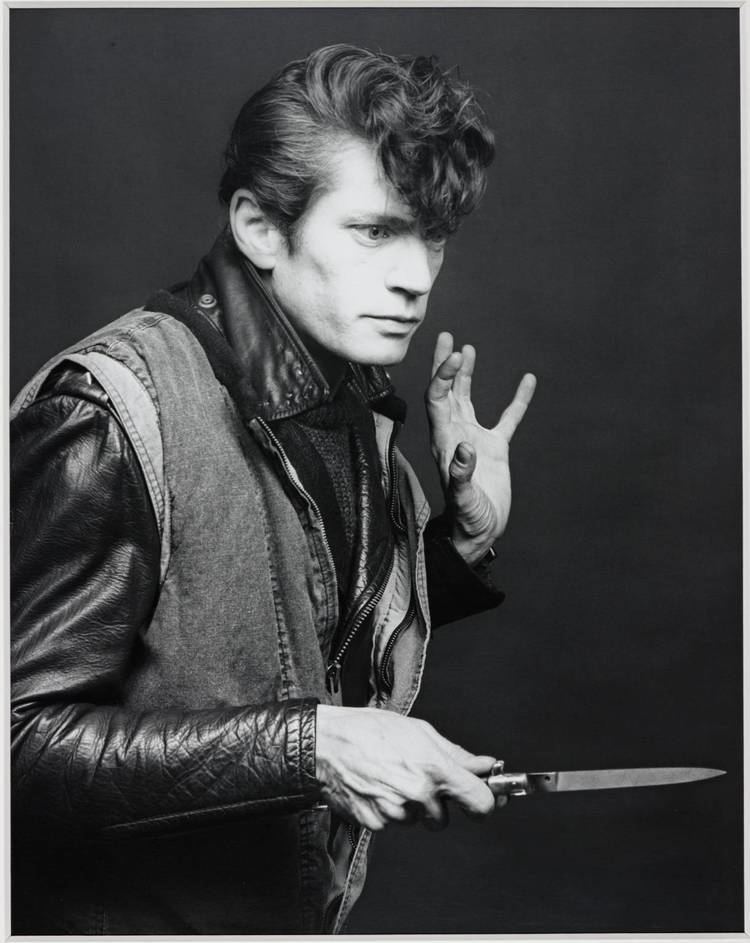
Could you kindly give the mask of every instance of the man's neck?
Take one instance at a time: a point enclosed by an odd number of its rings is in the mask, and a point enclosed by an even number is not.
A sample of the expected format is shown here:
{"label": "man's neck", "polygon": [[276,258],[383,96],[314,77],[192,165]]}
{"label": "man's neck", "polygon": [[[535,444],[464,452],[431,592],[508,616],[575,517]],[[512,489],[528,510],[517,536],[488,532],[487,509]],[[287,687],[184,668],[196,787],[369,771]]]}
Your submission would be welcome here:
{"label": "man's neck", "polygon": [[[333,393],[335,393],[346,375],[348,363],[321,345],[295,325],[295,329],[300,339],[320,370]],[[267,272],[261,272],[261,277],[269,296],[273,298],[276,304],[283,310],[271,286],[271,280]]]}
{"label": "man's neck", "polygon": [[308,336],[298,332],[302,341],[319,368],[333,393],[337,391],[345,376],[348,368],[348,363],[321,346]]}

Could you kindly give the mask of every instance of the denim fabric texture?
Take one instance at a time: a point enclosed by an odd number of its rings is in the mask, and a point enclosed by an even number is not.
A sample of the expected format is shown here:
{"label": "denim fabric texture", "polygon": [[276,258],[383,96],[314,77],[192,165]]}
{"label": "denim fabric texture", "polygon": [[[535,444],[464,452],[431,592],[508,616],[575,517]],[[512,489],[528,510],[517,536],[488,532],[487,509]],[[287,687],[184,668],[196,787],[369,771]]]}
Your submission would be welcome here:
{"label": "denim fabric texture", "polygon": [[[131,371],[155,408],[161,434],[164,494],[170,521],[168,563],[151,623],[141,637],[139,655],[127,677],[122,707],[133,712],[199,710],[305,699],[336,703],[325,682],[327,649],[339,616],[335,579],[318,520],[294,488],[294,471],[286,468],[263,422],[244,421],[227,389],[217,381],[203,348],[189,328],[167,313],[137,309],[53,359],[20,394],[13,411],[24,407],[50,370],[69,354],[109,358]],[[167,823],[146,820],[118,823],[88,845],[80,886],[66,887],[68,932],[175,933],[322,932],[341,929],[364,884],[370,835],[362,830],[354,847],[348,841],[328,850],[329,811],[312,806],[301,811],[218,813],[204,820],[191,809]],[[421,535],[430,512],[414,473],[396,451],[397,482],[405,525],[390,586],[374,615],[375,651],[384,651],[389,630],[402,622],[414,592],[419,604],[393,651],[394,683],[387,695],[379,691],[371,705],[408,713],[419,690],[429,629]],[[385,471],[393,423],[388,418],[375,415],[376,437]],[[130,441],[137,440],[144,410],[131,409]],[[205,769],[207,780],[221,771]]]}

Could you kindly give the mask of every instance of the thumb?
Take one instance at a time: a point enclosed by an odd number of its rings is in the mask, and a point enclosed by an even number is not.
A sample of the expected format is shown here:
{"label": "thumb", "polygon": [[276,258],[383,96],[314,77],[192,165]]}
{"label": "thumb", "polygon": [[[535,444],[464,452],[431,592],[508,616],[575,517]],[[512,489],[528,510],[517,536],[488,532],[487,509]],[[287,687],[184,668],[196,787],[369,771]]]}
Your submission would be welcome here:
{"label": "thumb", "polygon": [[449,486],[452,492],[456,495],[470,484],[472,476],[475,470],[477,458],[476,453],[472,446],[465,442],[460,442],[456,448],[454,455],[449,467]]}

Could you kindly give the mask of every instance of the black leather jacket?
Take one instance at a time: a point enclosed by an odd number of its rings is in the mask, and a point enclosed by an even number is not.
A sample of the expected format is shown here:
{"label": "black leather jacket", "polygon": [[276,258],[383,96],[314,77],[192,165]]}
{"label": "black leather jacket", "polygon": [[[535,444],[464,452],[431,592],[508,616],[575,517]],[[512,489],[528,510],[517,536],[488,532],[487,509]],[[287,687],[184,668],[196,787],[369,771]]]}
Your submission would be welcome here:
{"label": "black leather jacket", "polygon": [[[314,704],[289,702],[203,712],[195,724],[186,725],[179,709],[171,719],[141,717],[136,730],[118,710],[118,690],[127,672],[127,656],[141,627],[147,625],[158,594],[160,540],[142,476],[127,438],[100,387],[78,368],[66,365],[50,377],[34,403],[12,422],[11,433],[12,741],[13,767],[13,932],[105,931],[90,914],[83,926],[85,882],[68,885],[65,868],[82,870],[100,859],[90,851],[108,823],[140,819],[153,810],[154,795],[172,794],[176,809],[189,804],[191,790],[216,809],[234,804],[241,795],[256,813],[288,811],[314,802]],[[456,555],[436,522],[426,543],[431,612],[437,624],[494,606],[503,598]],[[123,772],[120,745],[138,738],[149,762]],[[177,294],[189,304],[219,293],[216,286],[199,277]],[[211,310],[212,320],[235,340],[243,331],[225,329],[234,307],[221,301]],[[112,783],[99,806],[86,800],[92,776]],[[300,783],[299,757],[287,748],[293,737],[302,744],[305,779]],[[225,762],[227,756],[246,757],[247,742],[264,762]],[[86,644],[90,633],[106,633],[110,646]],[[189,862],[174,862],[173,881]],[[169,763],[159,764],[159,751],[169,749]],[[179,737],[179,766],[175,768],[175,737]],[[188,932],[196,927],[174,925],[172,932]],[[82,722],[95,711],[96,725]],[[170,789],[176,776],[181,789]]]}

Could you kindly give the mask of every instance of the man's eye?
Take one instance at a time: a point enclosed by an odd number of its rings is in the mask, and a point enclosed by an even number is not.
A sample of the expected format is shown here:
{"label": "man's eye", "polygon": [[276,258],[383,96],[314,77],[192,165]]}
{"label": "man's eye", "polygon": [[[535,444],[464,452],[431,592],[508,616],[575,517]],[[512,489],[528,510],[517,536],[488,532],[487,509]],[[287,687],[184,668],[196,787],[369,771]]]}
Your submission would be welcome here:
{"label": "man's eye", "polygon": [[354,227],[356,230],[366,241],[374,243],[381,242],[389,238],[392,234],[389,228],[383,225],[377,224],[372,224]]}

